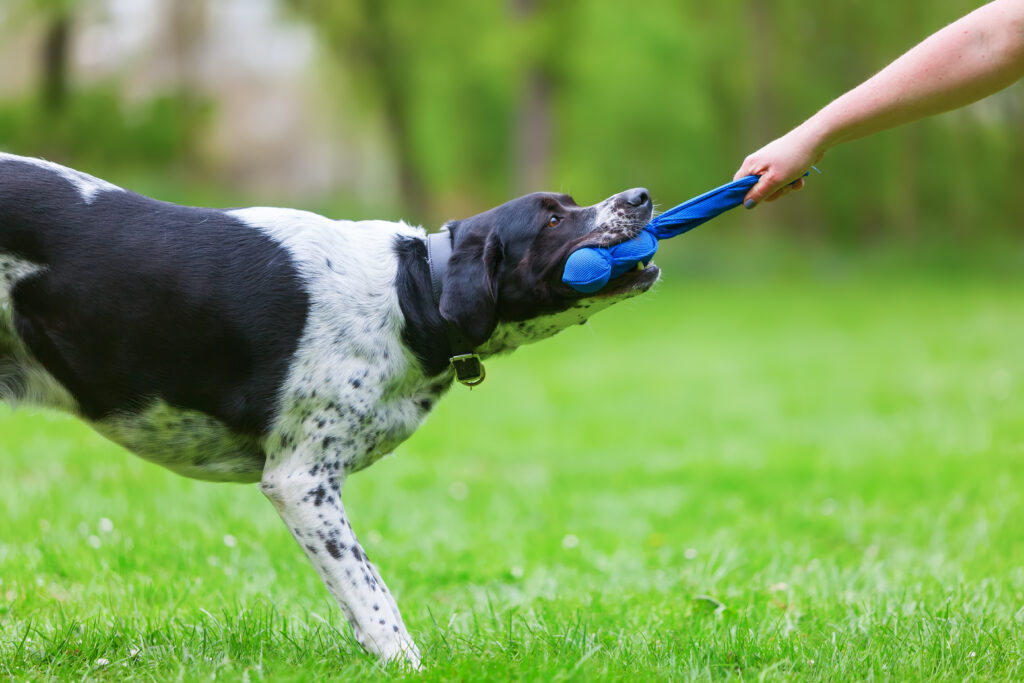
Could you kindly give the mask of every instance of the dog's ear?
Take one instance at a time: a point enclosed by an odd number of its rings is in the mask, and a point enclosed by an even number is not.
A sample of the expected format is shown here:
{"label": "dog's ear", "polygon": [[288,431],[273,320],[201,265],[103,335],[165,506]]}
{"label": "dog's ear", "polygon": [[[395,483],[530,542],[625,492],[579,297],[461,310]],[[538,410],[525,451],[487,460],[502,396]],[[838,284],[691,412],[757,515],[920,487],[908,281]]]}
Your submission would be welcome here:
{"label": "dog's ear", "polygon": [[474,347],[489,339],[496,326],[496,314],[498,269],[501,263],[503,248],[496,231],[471,219],[450,225],[455,243],[444,280],[439,309],[442,318],[458,327]]}

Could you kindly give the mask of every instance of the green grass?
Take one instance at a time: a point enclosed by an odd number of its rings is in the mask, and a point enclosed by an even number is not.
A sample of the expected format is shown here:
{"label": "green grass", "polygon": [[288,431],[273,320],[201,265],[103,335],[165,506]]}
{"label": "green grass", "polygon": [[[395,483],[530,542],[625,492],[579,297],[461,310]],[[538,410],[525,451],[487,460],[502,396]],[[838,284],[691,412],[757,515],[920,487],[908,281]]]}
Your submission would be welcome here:
{"label": "green grass", "polygon": [[257,488],[187,481],[126,454],[68,418],[25,412],[0,414],[0,675],[15,679],[340,680],[404,677],[413,680],[1024,680],[1024,299],[1021,276],[989,273],[984,266],[959,272],[852,267],[780,277],[705,278],[662,285],[657,292],[598,315],[591,324],[490,363],[487,383],[472,392],[457,388],[399,453],[351,479],[344,496],[356,529],[399,601],[428,668],[420,675],[382,667],[363,654],[310,566]]}

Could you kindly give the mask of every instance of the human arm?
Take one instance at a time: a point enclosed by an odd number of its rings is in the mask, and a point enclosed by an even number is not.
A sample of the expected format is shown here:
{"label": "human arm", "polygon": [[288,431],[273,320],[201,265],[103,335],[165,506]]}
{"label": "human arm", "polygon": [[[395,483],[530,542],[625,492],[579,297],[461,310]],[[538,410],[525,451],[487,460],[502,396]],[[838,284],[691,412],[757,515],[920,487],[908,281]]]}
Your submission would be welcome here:
{"label": "human arm", "polygon": [[744,205],[750,208],[762,201],[771,201],[803,186],[802,175],[830,149],[838,144],[928,116],[960,107],[999,91],[1024,76],[1024,0],[994,0],[930,36],[863,83],[827,105],[798,127],[747,157],[735,175],[736,179],[748,175],[760,175],[761,179],[746,196]]}

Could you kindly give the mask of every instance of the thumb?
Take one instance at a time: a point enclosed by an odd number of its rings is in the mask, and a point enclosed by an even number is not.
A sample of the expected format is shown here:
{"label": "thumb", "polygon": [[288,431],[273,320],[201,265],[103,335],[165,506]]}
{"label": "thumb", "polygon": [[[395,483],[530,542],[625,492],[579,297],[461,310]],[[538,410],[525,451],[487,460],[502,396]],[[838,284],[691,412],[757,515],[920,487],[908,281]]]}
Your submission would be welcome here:
{"label": "thumb", "polygon": [[743,202],[743,206],[747,209],[752,209],[756,206],[766,197],[771,195],[775,188],[775,183],[773,178],[767,172],[762,175],[758,181],[748,192],[745,196]]}

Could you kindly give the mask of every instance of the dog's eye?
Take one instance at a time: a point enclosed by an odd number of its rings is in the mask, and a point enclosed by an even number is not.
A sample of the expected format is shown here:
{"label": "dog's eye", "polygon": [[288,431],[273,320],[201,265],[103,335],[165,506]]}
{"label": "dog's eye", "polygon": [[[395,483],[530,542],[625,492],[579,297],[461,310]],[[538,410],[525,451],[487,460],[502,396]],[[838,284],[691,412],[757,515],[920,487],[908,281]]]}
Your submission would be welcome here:
{"label": "dog's eye", "polygon": [[562,218],[556,215],[552,215],[548,221],[548,227],[557,227],[561,222]]}

